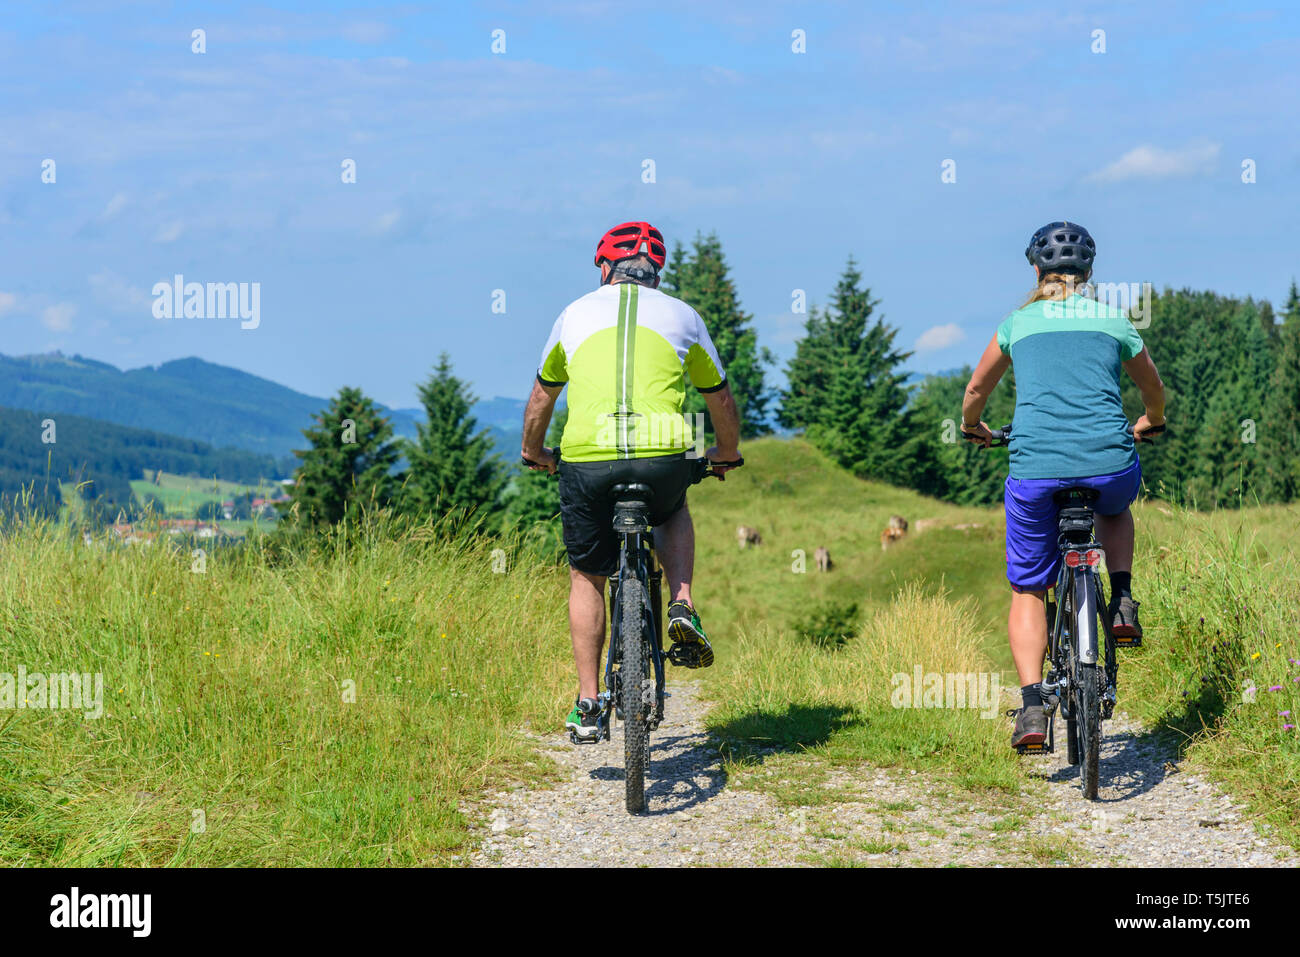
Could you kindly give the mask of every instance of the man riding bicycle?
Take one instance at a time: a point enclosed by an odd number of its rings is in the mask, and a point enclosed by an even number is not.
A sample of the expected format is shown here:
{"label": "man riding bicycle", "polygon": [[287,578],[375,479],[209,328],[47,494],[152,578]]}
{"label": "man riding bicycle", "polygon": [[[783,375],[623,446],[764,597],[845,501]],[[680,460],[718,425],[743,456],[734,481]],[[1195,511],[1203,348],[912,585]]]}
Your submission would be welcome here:
{"label": "man riding bicycle", "polygon": [[[670,588],[667,633],[673,642],[672,656],[690,667],[709,667],[714,655],[691,600],[695,536],[685,494],[694,477],[694,462],[685,455],[695,442],[682,413],[687,375],[706,401],[718,443],[706,456],[715,463],[739,461],[739,415],[722,365],[702,319],[692,307],[657,290],[667,253],[661,233],[647,222],[630,222],[611,228],[598,243],[594,262],[601,272],[601,287],[570,304],[558,317],[544,348],[525,414],[521,456],[534,468],[558,473],[563,535],[570,565],[569,621],[580,692],[565,725],[578,738],[593,739],[598,735],[598,667],[605,639],[605,581],[618,567],[618,542],[613,527],[613,485],[642,482],[652,489],[650,522],[655,528],[655,550]],[[569,411],[559,455],[542,445],[556,400],[567,383]]]}
{"label": "man riding bicycle", "polygon": [[[1139,644],[1142,632],[1130,586],[1135,525],[1129,507],[1140,487],[1141,471],[1134,441],[1164,428],[1164,386],[1141,338],[1124,313],[1080,294],[1075,288],[1089,279],[1097,247],[1086,229],[1070,222],[1055,222],[1036,230],[1025,253],[1037,273],[1038,285],[1025,304],[1001,322],[971,378],[964,397],[962,432],[969,440],[988,448],[993,435],[980,417],[992,389],[1014,362],[1016,377],[1016,407],[1005,496],[1007,576],[1013,591],[1008,623],[1010,645],[1022,688],[1022,700],[1011,739],[1012,747],[1042,743],[1048,728],[1039,686],[1048,642],[1045,606],[1046,591],[1057,577],[1058,491],[1068,487],[1090,487],[1100,494],[1094,506],[1096,532],[1104,551],[1112,592],[1109,611],[1114,635],[1127,637],[1129,647]],[[1120,392],[1120,366],[1138,385],[1146,411],[1131,428],[1123,410]]]}

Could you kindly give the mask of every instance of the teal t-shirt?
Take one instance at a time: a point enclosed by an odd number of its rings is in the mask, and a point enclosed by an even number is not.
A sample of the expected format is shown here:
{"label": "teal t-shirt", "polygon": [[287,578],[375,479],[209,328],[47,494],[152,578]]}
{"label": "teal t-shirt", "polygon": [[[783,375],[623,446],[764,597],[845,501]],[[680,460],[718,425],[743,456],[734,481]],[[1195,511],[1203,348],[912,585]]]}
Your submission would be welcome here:
{"label": "teal t-shirt", "polygon": [[1020,479],[1093,477],[1122,471],[1134,463],[1135,448],[1130,425],[1123,410],[1120,391],[1122,363],[1137,356],[1143,349],[1142,339],[1123,311],[1076,293],[1065,300],[1040,300],[1010,314],[997,328],[997,343],[1013,363],[1017,396],[1010,450],[1010,476]]}

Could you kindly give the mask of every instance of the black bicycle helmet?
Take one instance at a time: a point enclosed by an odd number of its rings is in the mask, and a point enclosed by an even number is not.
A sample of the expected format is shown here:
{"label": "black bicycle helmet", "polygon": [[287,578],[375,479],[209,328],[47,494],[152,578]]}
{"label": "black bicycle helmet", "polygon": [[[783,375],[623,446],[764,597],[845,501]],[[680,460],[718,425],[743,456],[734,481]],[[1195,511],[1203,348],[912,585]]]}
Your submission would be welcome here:
{"label": "black bicycle helmet", "polygon": [[1085,275],[1090,271],[1096,254],[1095,242],[1085,228],[1075,223],[1059,221],[1041,227],[1033,234],[1024,254],[1031,264],[1038,266],[1043,273],[1065,269],[1074,269]]}

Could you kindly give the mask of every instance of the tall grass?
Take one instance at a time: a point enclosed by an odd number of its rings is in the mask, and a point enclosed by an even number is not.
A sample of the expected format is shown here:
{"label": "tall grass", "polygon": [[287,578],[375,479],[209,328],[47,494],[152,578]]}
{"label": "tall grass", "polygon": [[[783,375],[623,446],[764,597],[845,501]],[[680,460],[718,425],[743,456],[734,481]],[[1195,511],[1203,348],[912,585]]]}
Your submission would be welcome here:
{"label": "tall grass", "polygon": [[114,547],[105,539],[86,545],[39,521],[0,537],[0,672],[103,673],[105,713],[96,720],[70,710],[0,709],[0,861],[12,865],[362,865],[445,863],[468,846],[466,806],[492,787],[545,772],[517,731],[521,723],[556,728],[571,687],[563,577],[555,567],[514,564],[494,573],[493,541],[466,533],[380,522],[360,531],[278,549],[257,542],[237,551],[212,552],[199,572],[189,546]]}
{"label": "tall grass", "polygon": [[744,633],[730,647],[708,687],[714,706],[707,723],[722,742],[737,771],[773,753],[809,753],[826,758],[831,764],[867,762],[881,766],[923,767],[949,774],[961,785],[1017,791],[1020,783],[1015,756],[1006,745],[1006,729],[996,695],[980,704],[975,696],[955,697],[955,682],[942,695],[927,696],[914,689],[916,668],[925,675],[982,677],[991,693],[996,670],[980,649],[981,641],[972,602],[926,593],[919,583],[903,585],[890,604],[869,618],[856,635],[840,646],[818,647],[792,631],[770,628]]}
{"label": "tall grass", "polygon": [[1300,848],[1300,635],[1300,564],[1293,550],[1297,525],[1295,509],[1269,508],[1201,514],[1177,508],[1144,509],[1137,570],[1146,640],[1142,650],[1126,654],[1121,664],[1121,702],[1127,710],[1176,735],[1187,756],[1249,805],[1256,820],[1276,826],[1279,837]]}

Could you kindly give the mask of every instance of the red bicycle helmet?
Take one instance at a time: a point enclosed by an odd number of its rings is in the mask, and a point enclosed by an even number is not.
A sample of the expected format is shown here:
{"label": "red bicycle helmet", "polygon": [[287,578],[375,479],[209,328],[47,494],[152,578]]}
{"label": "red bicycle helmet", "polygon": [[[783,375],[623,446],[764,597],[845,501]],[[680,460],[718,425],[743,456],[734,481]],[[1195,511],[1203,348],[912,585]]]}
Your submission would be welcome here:
{"label": "red bicycle helmet", "polygon": [[599,242],[595,256],[595,265],[599,266],[604,259],[612,264],[620,260],[630,258],[644,252],[657,269],[662,269],[666,261],[666,250],[662,234],[647,222],[639,221],[620,224],[607,231]]}

